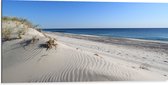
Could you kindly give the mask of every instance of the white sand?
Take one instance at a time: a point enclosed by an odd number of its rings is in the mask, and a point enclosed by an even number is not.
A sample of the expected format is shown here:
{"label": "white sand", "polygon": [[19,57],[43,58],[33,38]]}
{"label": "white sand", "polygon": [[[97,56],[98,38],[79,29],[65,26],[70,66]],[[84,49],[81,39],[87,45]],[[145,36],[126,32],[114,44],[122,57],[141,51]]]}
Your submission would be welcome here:
{"label": "white sand", "polygon": [[[46,38],[40,33],[30,28],[30,29],[27,35],[24,39],[21,39],[3,42],[2,47],[2,82],[61,82],[84,81],[137,81],[142,80],[146,81],[149,80],[156,81],[154,80],[160,81],[168,79],[168,63],[163,61],[168,59],[168,53],[163,52],[156,52],[149,49],[143,48],[138,48],[121,45],[109,44],[79,39],[71,38],[54,34],[47,34],[57,39],[57,47],[46,51],[46,49],[39,46],[40,44],[44,44],[48,39]],[[37,43],[28,45],[24,47],[25,41],[32,38],[32,36],[36,36],[40,39]],[[39,35],[33,35],[37,33]]]}

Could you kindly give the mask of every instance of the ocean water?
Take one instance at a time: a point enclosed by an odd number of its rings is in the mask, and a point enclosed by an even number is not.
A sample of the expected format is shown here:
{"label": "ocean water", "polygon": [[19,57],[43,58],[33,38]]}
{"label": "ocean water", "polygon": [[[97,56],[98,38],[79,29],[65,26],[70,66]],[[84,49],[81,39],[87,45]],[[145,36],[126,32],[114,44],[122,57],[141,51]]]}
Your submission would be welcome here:
{"label": "ocean water", "polygon": [[121,29],[113,28],[103,28],[105,29],[101,28],[102,29],[98,28],[100,29],[93,28],[95,29],[91,28],[93,29],[89,28],[91,29],[87,28],[88,29],[81,28],[83,29],[43,29],[43,31],[58,32],[69,33],[78,34],[82,34],[93,35],[102,36],[115,37],[130,38],[139,39],[152,40],[167,41],[168,41],[168,28],[119,28]]}

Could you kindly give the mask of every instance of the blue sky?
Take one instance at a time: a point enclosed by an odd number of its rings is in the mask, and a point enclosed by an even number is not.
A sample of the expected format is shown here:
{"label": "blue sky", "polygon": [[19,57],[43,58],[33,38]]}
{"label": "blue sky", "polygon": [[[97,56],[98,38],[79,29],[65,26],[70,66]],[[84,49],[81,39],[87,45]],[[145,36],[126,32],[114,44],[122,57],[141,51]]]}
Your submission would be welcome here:
{"label": "blue sky", "polygon": [[168,28],[168,3],[128,3],[100,2],[62,2],[32,1],[17,1],[3,0],[2,5],[2,16],[15,16],[25,18],[31,21],[35,24],[39,24],[42,28],[155,28],[159,27],[164,28]]}

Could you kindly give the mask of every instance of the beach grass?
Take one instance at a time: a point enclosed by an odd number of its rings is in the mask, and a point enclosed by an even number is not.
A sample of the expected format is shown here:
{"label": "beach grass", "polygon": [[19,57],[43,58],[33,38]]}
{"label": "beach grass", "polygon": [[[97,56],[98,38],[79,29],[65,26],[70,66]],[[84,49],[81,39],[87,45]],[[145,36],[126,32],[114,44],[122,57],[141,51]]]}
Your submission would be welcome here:
{"label": "beach grass", "polygon": [[[4,37],[1,37],[5,39],[3,40],[10,40],[11,37],[12,39],[12,37],[16,39],[22,39],[25,34],[28,29],[28,28],[32,28],[35,29],[40,32],[41,31],[39,27],[39,25],[35,25],[33,24],[28,20],[24,18],[12,17],[7,16],[3,16],[2,19],[2,36]],[[15,36],[12,34],[18,35],[14,37]]]}
{"label": "beach grass", "polygon": [[4,28],[6,29],[2,29],[2,38],[5,40],[9,40],[11,36],[12,31],[10,30],[12,29],[10,29]]}

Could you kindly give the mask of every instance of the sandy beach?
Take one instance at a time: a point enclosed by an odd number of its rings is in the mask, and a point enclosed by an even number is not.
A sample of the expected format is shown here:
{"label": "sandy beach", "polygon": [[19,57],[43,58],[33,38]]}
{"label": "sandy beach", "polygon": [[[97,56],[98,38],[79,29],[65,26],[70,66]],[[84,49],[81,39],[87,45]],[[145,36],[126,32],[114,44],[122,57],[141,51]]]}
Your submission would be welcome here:
{"label": "sandy beach", "polygon": [[[41,33],[33,29],[29,28],[28,32],[26,33],[24,38],[8,41],[2,42],[2,82],[6,83],[17,82],[71,82],[102,81],[166,81],[168,78],[168,43],[162,42],[156,42],[145,40],[146,41],[141,40],[131,39],[102,37],[87,35],[82,35],[59,33],[49,32],[45,32]],[[57,46],[47,50],[46,48],[42,46],[49,39],[45,37],[49,36],[56,39]],[[35,35],[39,40],[32,44],[28,44],[28,41]]]}
{"label": "sandy beach", "polygon": [[45,84],[54,83],[77,83],[89,84],[90,82],[103,83],[112,82],[122,83],[125,85],[130,85],[128,82],[136,84],[136,83],[146,85],[142,82],[147,82],[147,85],[151,82],[151,85],[159,83],[159,85],[165,85],[160,82],[165,83],[168,79],[168,3],[161,0],[155,1],[141,0],[2,0],[1,23],[1,82],[4,83],[41,83]]}

